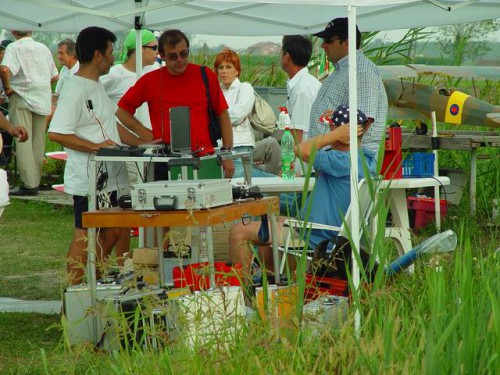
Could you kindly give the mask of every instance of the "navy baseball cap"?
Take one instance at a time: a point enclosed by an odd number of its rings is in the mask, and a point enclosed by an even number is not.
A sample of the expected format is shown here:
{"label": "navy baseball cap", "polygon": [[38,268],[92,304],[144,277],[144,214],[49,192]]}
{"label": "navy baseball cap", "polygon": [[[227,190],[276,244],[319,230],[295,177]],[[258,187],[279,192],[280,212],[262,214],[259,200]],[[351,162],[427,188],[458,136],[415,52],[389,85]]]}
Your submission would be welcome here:
{"label": "navy baseball cap", "polygon": [[[335,36],[344,39],[348,39],[348,17],[342,18],[336,18],[329,22],[323,31],[313,34],[313,35],[324,39],[328,39]],[[358,27],[356,25],[356,33],[357,39],[361,39],[361,34]]]}
{"label": "navy baseball cap", "polygon": [[[339,126],[351,123],[350,122],[350,111],[348,106],[344,105],[339,105],[336,109],[332,115],[331,120],[334,126]],[[361,125],[365,124],[368,120],[366,116],[362,111],[358,110],[357,113],[357,125]]]}

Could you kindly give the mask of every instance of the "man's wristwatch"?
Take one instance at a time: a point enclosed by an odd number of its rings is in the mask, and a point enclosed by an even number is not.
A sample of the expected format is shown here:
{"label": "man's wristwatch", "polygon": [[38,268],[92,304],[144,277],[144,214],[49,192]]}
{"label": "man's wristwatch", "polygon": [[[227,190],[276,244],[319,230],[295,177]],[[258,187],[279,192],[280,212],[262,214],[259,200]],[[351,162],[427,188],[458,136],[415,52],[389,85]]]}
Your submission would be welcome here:
{"label": "man's wristwatch", "polygon": [[224,151],[227,152],[232,151],[232,147],[230,147],[222,146],[220,149],[220,151]]}

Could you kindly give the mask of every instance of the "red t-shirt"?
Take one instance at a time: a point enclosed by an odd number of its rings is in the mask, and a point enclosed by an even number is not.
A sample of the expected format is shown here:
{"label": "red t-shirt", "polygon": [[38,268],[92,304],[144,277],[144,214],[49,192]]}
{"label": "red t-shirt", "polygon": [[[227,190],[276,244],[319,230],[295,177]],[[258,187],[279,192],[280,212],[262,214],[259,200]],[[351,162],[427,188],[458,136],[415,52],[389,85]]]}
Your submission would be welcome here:
{"label": "red t-shirt", "polygon": [[[200,66],[195,64],[188,64],[186,71],[181,75],[171,75],[166,67],[155,70],[142,76],[125,94],[118,103],[119,107],[133,114],[144,102],[148,103],[154,139],[163,138],[165,143],[170,144],[170,127],[169,108],[179,106],[190,106],[191,146],[193,151],[204,149],[201,155],[213,152],[213,146],[210,139],[208,127],[209,121],[206,92],[201,73]],[[210,68],[206,67],[209,84],[213,110],[217,116],[228,107],[216,75]]]}

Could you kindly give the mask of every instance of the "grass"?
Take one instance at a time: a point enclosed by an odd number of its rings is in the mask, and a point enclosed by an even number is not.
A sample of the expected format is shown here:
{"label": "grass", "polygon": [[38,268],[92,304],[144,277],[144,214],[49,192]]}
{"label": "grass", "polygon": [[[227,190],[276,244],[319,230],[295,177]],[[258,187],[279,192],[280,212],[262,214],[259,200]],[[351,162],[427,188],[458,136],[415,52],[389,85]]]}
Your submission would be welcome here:
{"label": "grass", "polygon": [[2,249],[0,267],[0,288],[2,297],[48,300],[60,299],[63,288],[63,283],[65,272],[65,257],[73,231],[73,216],[71,208],[54,208],[48,204],[40,202],[11,199],[11,203],[6,209],[3,216],[0,220],[0,245]]}
{"label": "grass", "polygon": [[[360,296],[362,311],[362,327],[359,338],[353,333],[352,310],[346,324],[338,328],[324,326],[324,331],[313,333],[297,329],[297,322],[292,321],[282,329],[279,339],[276,330],[258,320],[252,321],[228,349],[213,350],[208,346],[192,352],[180,344],[169,344],[159,352],[135,350],[110,354],[97,352],[85,344],[69,348],[62,344],[62,332],[58,316],[11,313],[0,314],[0,372],[18,374],[136,374],[140,373],[163,374],[167,373],[240,374],[284,373],[291,374],[316,373],[498,373],[500,369],[500,312],[498,308],[500,285],[500,255],[494,252],[498,244],[498,229],[483,224],[481,220],[469,222],[462,219],[461,208],[453,208],[443,226],[453,228],[459,235],[459,248],[452,254],[445,254],[439,258],[427,256],[417,262],[415,274],[403,274],[391,280],[380,278]],[[14,247],[1,247],[10,250],[0,252],[1,291],[3,296],[34,298],[57,298],[61,295],[64,258],[71,232],[72,217],[68,209],[58,210],[45,204],[13,200],[12,205],[8,207],[0,224],[0,244],[12,243]],[[432,227],[427,227],[419,238],[424,238],[432,234]],[[33,279],[33,272],[45,275],[38,280]],[[18,275],[14,282],[11,275]],[[441,268],[434,267],[438,261]]]}

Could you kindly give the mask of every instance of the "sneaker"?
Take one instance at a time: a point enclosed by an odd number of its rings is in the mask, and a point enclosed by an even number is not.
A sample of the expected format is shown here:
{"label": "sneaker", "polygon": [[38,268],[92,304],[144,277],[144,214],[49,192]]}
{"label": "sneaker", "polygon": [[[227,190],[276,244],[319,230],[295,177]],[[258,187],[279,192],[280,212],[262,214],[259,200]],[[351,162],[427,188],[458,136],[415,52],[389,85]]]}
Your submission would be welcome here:
{"label": "sneaker", "polygon": [[10,190],[9,194],[11,195],[9,196],[34,196],[38,195],[38,188],[25,188],[24,186],[20,186]]}

